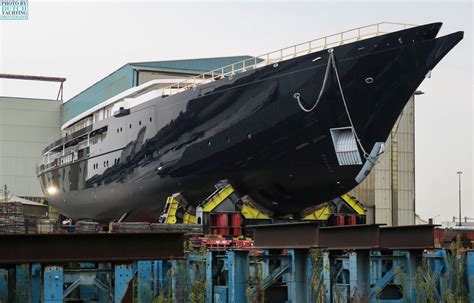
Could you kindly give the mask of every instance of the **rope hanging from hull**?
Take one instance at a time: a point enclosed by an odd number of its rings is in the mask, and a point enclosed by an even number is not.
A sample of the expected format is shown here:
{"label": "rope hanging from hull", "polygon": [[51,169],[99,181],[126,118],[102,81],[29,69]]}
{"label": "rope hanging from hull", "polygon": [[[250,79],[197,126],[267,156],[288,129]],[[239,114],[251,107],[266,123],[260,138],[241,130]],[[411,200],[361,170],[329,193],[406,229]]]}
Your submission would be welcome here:
{"label": "rope hanging from hull", "polygon": [[357,142],[363,153],[364,159],[371,161],[371,159],[369,159],[369,155],[364,148],[355,128],[349,111],[343,91],[337,68],[334,53],[332,48],[328,50],[329,54],[328,61],[322,86],[317,99],[313,106],[311,108],[307,108],[302,104],[301,99],[300,93],[294,93],[293,97],[295,98],[301,110],[308,113],[313,111],[317,107],[326,88],[327,81],[329,77],[329,73],[332,66],[335,73],[343,104],[352,129],[354,135]]}

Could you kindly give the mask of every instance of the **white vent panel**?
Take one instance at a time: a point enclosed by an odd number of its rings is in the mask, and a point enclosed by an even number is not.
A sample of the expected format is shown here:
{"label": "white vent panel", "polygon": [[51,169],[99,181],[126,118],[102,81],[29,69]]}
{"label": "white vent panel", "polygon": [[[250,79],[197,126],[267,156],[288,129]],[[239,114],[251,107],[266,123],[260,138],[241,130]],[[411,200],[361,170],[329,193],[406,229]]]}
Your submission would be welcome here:
{"label": "white vent panel", "polygon": [[354,133],[352,127],[344,127],[340,128],[330,129],[331,135],[333,142],[337,158],[340,166],[349,165],[361,165],[362,162]]}

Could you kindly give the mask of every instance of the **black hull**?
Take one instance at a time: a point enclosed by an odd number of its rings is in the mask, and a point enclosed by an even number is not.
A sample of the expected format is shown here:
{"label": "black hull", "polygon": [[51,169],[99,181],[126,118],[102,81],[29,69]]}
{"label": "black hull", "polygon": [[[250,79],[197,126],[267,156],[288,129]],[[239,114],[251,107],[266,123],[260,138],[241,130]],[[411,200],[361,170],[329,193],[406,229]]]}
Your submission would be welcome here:
{"label": "black hull", "polygon": [[[242,194],[248,194],[259,203],[280,215],[299,212],[304,208],[326,201],[351,190],[359,183],[355,179],[361,172],[365,160],[361,151],[362,164],[339,166],[329,129],[350,126],[334,70],[330,71],[326,87],[317,108],[310,113],[302,112],[293,96],[297,91],[308,108],[316,100],[321,89],[330,52],[325,50],[236,75],[231,79],[220,80],[163,99],[159,98],[131,110],[129,117],[107,119],[109,151],[93,157],[41,172],[39,176],[43,189],[55,186],[60,190],[54,194],[47,194],[48,201],[62,213],[73,218],[89,218],[101,221],[110,221],[128,213],[131,220],[156,220],[168,196],[180,191],[190,203],[197,204],[212,192],[214,183],[226,178]],[[437,23],[418,27],[336,47],[333,51],[341,84],[354,127],[364,147],[369,153],[377,142],[385,142],[404,106],[426,75],[463,37],[461,32],[435,39],[441,25]],[[138,122],[146,119],[151,112],[155,119],[148,125],[142,126],[125,146],[114,150],[114,130],[121,126],[133,125],[138,128]],[[93,163],[105,161],[113,162],[120,153],[120,163],[112,165],[100,173],[92,175]],[[156,128],[153,135],[147,136],[151,128]]]}

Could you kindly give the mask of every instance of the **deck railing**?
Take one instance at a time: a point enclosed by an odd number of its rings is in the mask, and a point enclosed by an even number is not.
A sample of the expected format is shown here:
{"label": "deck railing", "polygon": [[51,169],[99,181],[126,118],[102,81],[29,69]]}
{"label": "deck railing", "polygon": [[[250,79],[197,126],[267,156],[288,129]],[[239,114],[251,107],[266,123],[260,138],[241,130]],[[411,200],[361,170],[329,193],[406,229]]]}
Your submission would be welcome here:
{"label": "deck railing", "polygon": [[163,89],[163,95],[172,95],[188,89],[192,89],[203,83],[207,83],[250,70],[268,65],[277,63],[287,59],[298,57],[303,55],[352,42],[381,35],[415,26],[414,24],[410,24],[391,22],[382,22],[352,29],[291,46],[267,53],[212,70],[208,72],[195,76],[189,78],[183,81],[174,83],[164,88]]}

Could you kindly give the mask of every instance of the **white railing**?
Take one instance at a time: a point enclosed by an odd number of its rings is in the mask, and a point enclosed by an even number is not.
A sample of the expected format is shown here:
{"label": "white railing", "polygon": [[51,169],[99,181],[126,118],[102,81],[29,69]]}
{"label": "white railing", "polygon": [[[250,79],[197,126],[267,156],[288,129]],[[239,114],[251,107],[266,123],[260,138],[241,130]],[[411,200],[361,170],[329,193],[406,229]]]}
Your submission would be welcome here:
{"label": "white railing", "polygon": [[203,83],[207,83],[250,70],[255,69],[271,64],[277,63],[284,60],[300,56],[314,52],[356,41],[385,34],[415,26],[414,24],[408,24],[392,22],[382,22],[352,29],[298,44],[244,60],[195,76],[189,78],[183,81],[177,82],[163,88],[163,95],[172,95],[188,89],[192,89]]}

